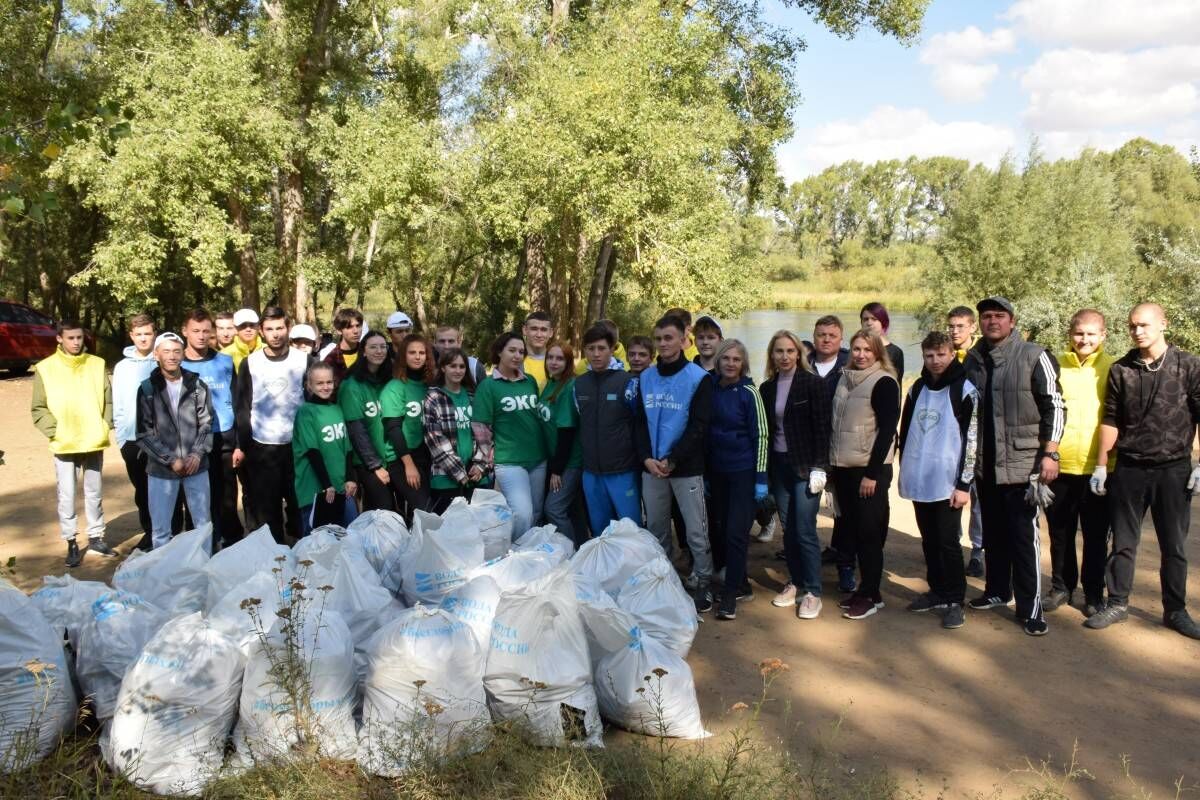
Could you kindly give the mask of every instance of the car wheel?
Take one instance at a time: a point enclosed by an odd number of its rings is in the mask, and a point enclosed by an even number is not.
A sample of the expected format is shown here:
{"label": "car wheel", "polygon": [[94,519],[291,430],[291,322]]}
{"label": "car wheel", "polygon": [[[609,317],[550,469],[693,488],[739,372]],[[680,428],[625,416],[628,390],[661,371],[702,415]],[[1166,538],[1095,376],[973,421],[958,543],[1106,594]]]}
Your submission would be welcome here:
{"label": "car wheel", "polygon": [[13,377],[17,377],[22,376],[28,373],[30,369],[30,362],[23,362],[9,366],[7,369],[8,374]]}

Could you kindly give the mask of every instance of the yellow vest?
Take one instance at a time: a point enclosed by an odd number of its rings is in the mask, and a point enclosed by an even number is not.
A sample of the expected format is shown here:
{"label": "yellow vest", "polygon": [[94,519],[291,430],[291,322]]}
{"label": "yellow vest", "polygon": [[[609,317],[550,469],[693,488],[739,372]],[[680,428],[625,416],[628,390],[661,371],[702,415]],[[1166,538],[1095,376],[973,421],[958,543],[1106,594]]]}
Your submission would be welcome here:
{"label": "yellow vest", "polygon": [[[231,356],[234,364],[234,372],[237,373],[241,363],[247,356],[263,347],[264,343],[261,337],[256,335],[255,341],[253,347],[247,346],[240,338],[235,336],[235,340],[219,352]],[[346,367],[350,367],[349,362]]]}
{"label": "yellow vest", "polygon": [[49,444],[51,453],[63,455],[95,452],[108,447],[110,426],[105,418],[106,375],[104,361],[99,357],[83,353],[77,356],[68,355],[60,347],[55,353],[39,362],[35,369],[41,379],[46,398],[46,405],[56,422],[55,433]]}
{"label": "yellow vest", "polygon": [[[1096,466],[1099,443],[1099,426],[1101,421],[1109,371],[1116,358],[1104,352],[1102,346],[1081,363],[1077,354],[1071,350],[1059,356],[1060,380],[1066,412],[1066,419],[1063,436],[1059,446],[1061,472],[1074,475],[1090,475]],[[1109,470],[1116,466],[1110,459]]]}

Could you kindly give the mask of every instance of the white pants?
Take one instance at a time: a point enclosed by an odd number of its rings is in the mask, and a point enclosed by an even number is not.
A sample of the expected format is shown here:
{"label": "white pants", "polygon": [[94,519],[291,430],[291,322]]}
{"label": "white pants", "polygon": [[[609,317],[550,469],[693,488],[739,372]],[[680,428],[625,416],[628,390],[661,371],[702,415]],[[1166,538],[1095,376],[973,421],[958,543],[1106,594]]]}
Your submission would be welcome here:
{"label": "white pants", "polygon": [[89,453],[60,455],[54,456],[57,485],[57,510],[62,538],[69,541],[74,540],[77,534],[77,516],[75,508],[76,490],[81,471],[88,538],[102,538],[105,532],[105,524],[101,499],[103,450]]}

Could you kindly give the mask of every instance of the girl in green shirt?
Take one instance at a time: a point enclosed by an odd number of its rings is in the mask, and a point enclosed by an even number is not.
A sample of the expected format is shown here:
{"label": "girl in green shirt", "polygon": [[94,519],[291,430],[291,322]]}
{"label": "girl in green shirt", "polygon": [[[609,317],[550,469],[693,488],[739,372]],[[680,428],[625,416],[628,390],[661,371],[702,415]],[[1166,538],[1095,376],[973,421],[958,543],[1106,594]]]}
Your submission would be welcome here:
{"label": "girl in green shirt", "polygon": [[489,482],[490,469],[472,431],[473,394],[476,387],[466,355],[459,348],[451,348],[441,352],[438,362],[439,376],[435,384],[428,389],[423,410],[425,444],[431,455],[431,510],[436,513],[444,512],[454,497],[461,496],[469,500],[474,487]]}
{"label": "girl in green shirt", "polygon": [[358,515],[355,497],[358,489],[350,470],[351,451],[342,410],[334,400],[335,380],[332,365],[317,361],[309,367],[305,380],[307,400],[297,411],[293,427],[294,488],[300,505],[300,535],[305,536],[317,525],[333,523],[348,526]]}
{"label": "girl in green shirt", "polygon": [[480,384],[475,394],[472,424],[475,436],[494,469],[498,489],[504,496],[513,514],[513,540],[541,521],[545,496],[547,448],[544,429],[549,413],[539,402],[537,382],[523,372],[525,345],[520,334],[510,331],[500,335],[493,343],[490,354],[492,363],[496,365],[491,376]]}
{"label": "girl in green shirt", "polygon": [[387,337],[379,331],[371,331],[360,339],[356,361],[338,388],[338,401],[344,415],[348,434],[354,453],[354,462],[363,501],[363,510],[394,510],[391,480],[387,467],[396,457],[385,437],[380,405],[380,394],[391,376],[392,366]]}
{"label": "girl in green shirt", "polygon": [[401,341],[393,368],[393,378],[385,387],[381,395],[381,405],[385,434],[396,458],[389,466],[392,486],[400,512],[410,524],[415,510],[429,510],[431,459],[424,441],[423,408],[428,386],[436,375],[430,342],[416,333],[405,336]]}
{"label": "girl in green shirt", "polygon": [[546,428],[549,457],[548,466],[549,478],[545,509],[546,520],[579,546],[588,538],[586,519],[580,498],[582,475],[581,445],[578,439],[579,415],[574,401],[575,365],[574,352],[568,343],[554,342],[546,349],[545,366],[548,381],[540,397],[541,405],[550,412]]}

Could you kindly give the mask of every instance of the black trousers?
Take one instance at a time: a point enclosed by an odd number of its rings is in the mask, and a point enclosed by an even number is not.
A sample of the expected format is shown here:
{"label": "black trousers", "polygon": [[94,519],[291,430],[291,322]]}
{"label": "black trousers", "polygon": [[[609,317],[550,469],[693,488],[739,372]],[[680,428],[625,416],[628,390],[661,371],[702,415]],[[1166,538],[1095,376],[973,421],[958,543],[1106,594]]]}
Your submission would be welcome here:
{"label": "black trousers", "polygon": [[213,550],[214,554],[220,547],[227,547],[241,540],[244,534],[244,530],[237,506],[238,490],[237,474],[232,465],[232,455],[234,447],[232,436],[227,433],[214,433],[214,448],[208,458],[208,470],[210,482],[210,518],[213,523]]}
{"label": "black trousers", "polygon": [[1052,570],[1051,585],[1053,590],[1073,593],[1080,584],[1080,567],[1076,549],[1076,531],[1081,528],[1083,538],[1082,583],[1086,600],[1090,603],[1102,600],[1104,592],[1104,574],[1108,547],[1109,517],[1107,497],[1094,495],[1089,488],[1090,476],[1061,473],[1059,478],[1050,486],[1056,498],[1046,512],[1049,531]]}
{"label": "black trousers", "polygon": [[359,489],[359,497],[361,501],[363,511],[376,510],[384,510],[395,511],[394,497],[391,486],[380,481],[375,472],[361,465],[355,467]]}
{"label": "black trousers", "polygon": [[892,465],[885,465],[881,468],[873,497],[865,498],[859,497],[859,489],[866,469],[862,467],[835,467],[831,470],[834,490],[846,536],[851,538],[859,567],[860,579],[856,593],[877,602],[882,602],[880,590],[883,568],[883,551],[890,519],[889,489],[893,475]]}
{"label": "black trousers", "polygon": [[409,485],[406,479],[403,459],[398,459],[387,467],[391,479],[391,487],[396,499],[396,508],[410,526],[415,510],[428,511],[430,506],[430,486],[431,458],[427,449],[423,446],[410,452],[420,477],[420,485],[415,489]]}
{"label": "black trousers", "polygon": [[244,502],[247,524],[251,530],[256,530],[263,525],[268,525],[275,540],[280,543],[285,543],[285,534],[296,539],[299,535],[299,512],[294,489],[294,464],[291,444],[271,445],[252,441],[246,450],[242,470],[245,487]]}
{"label": "black trousers", "polygon": [[966,581],[962,550],[960,544],[962,508],[951,508],[948,500],[933,502],[914,502],[915,517],[922,543],[922,548],[927,568],[927,582],[933,595],[945,602],[963,604],[965,599]]}
{"label": "black trousers", "polygon": [[977,481],[982,517],[986,572],[985,596],[995,596],[1007,601],[1015,596],[1017,617],[1023,619],[1042,619],[1040,557],[1041,549],[1037,507],[1027,504],[1024,497],[1028,484],[997,484],[993,479],[985,477]]}
{"label": "black trousers", "polygon": [[[709,517],[709,532],[714,562],[714,569],[725,568],[724,586],[726,591],[736,592],[746,580],[749,535],[757,507],[754,497],[756,473],[751,470],[731,473],[713,473],[710,480]],[[722,555],[718,563],[717,556],[719,551]]]}
{"label": "black trousers", "polygon": [[146,537],[150,536],[152,526],[148,504],[146,464],[146,456],[133,440],[125,443],[121,446],[120,451],[126,469],[127,475],[134,489],[134,501],[141,529]]}
{"label": "black trousers", "polygon": [[1190,495],[1185,489],[1191,470],[1190,460],[1185,459],[1156,466],[1135,466],[1121,462],[1108,481],[1108,488],[1113,537],[1112,550],[1107,567],[1107,584],[1111,603],[1127,605],[1134,578],[1137,548],[1140,540],[1141,524],[1147,510],[1151,512],[1161,553],[1160,579],[1164,612],[1168,613],[1186,608],[1187,563],[1185,549],[1190,513]]}

